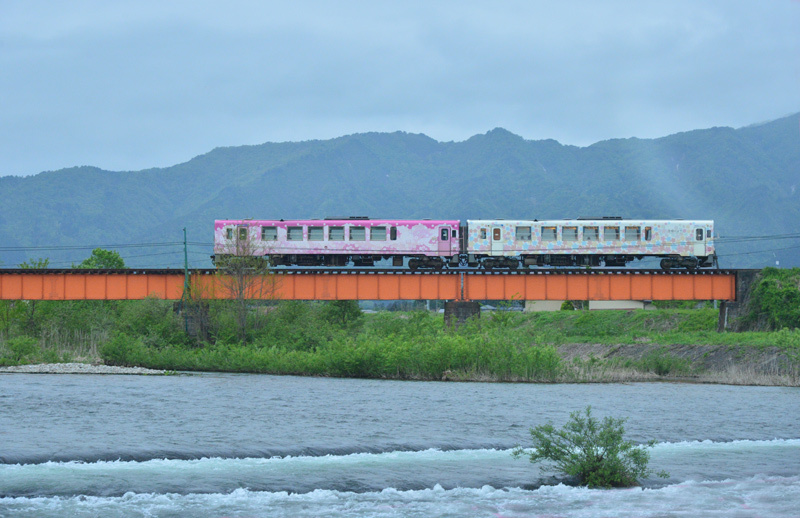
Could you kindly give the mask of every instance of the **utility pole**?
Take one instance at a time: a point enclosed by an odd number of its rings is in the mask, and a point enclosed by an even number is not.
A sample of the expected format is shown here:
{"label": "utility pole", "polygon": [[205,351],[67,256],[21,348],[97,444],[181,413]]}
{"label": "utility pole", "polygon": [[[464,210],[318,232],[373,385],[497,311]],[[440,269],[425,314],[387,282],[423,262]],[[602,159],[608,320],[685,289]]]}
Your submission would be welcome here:
{"label": "utility pole", "polygon": [[182,301],[184,317],[185,331],[187,335],[189,332],[187,307],[187,301],[189,294],[189,281],[188,262],[187,239],[187,234],[185,226],[183,229],[184,239],[184,271],[185,275],[184,288],[182,297]]}

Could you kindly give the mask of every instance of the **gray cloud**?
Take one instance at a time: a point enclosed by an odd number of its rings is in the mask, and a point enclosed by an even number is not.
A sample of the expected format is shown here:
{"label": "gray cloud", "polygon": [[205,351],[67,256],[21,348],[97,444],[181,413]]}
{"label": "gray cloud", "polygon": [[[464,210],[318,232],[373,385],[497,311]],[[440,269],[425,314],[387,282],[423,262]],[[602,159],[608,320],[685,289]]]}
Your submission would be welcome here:
{"label": "gray cloud", "polygon": [[462,140],[500,125],[528,139],[554,138],[566,144],[587,145],[606,138],[637,136],[646,138],[715,125],[741,126],[800,111],[800,3],[795,1],[617,2],[307,2],[280,3],[244,2],[81,2],[57,4],[31,1],[4,5],[0,29],[0,135],[0,175],[25,174],[83,164],[121,170],[172,165],[219,146],[333,137],[357,132],[401,130],[427,134],[437,140]]}

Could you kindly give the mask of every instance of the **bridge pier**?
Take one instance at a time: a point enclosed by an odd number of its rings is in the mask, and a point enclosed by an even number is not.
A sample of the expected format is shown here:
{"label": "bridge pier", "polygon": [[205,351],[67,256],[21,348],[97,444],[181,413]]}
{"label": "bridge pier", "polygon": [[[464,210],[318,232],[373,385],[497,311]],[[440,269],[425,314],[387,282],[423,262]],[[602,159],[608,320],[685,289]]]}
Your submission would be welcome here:
{"label": "bridge pier", "polygon": [[445,326],[458,328],[470,318],[475,317],[480,318],[480,303],[472,301],[449,301],[445,303],[444,314]]}

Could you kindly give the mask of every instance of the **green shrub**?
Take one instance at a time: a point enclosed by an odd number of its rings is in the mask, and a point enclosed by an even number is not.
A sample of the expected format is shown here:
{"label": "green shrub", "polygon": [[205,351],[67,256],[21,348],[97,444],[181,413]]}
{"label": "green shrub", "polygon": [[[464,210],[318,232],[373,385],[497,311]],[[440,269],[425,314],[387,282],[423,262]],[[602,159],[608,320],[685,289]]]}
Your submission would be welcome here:
{"label": "green shrub", "polygon": [[[601,422],[591,415],[591,405],[582,412],[578,410],[570,414],[570,419],[562,429],[556,430],[551,423],[540,425],[530,430],[533,443],[531,451],[518,446],[513,452],[515,459],[526,455],[532,463],[544,461],[552,463],[555,471],[564,475],[576,478],[580,484],[592,487],[629,487],[638,485],[640,480],[654,474],[648,467],[650,457],[647,448],[654,446],[654,441],[638,446],[624,439],[624,420],[607,417]],[[667,478],[668,474],[662,471],[655,474],[660,477]]]}
{"label": "green shrub", "polygon": [[180,345],[188,342],[188,338],[183,329],[183,324],[173,310],[173,302],[149,297],[138,301],[127,301],[121,304],[118,318],[115,323],[115,328],[126,335],[140,337],[145,345],[149,346],[162,347],[168,345]]}
{"label": "green shrub", "polygon": [[640,364],[644,370],[652,372],[660,376],[665,376],[671,374],[685,374],[691,370],[691,362],[686,359],[680,358],[669,353],[667,348],[663,347],[644,356]]}
{"label": "green shrub", "polygon": [[762,270],[756,284],[751,293],[748,308],[748,313],[740,319],[739,324],[741,328],[759,330],[763,329],[774,330],[785,328],[800,328],[800,269],[779,269],[770,267]]}
{"label": "green shrub", "polygon": [[6,342],[6,347],[10,353],[10,357],[13,361],[18,363],[23,361],[27,358],[33,357],[40,350],[37,339],[25,336],[12,338]]}
{"label": "green shrub", "polygon": [[353,300],[343,300],[339,301],[333,301],[327,302],[322,305],[321,314],[322,319],[327,323],[343,329],[355,328],[360,324],[363,319],[363,315],[357,301]]}
{"label": "green shrub", "polygon": [[100,350],[100,355],[106,364],[120,366],[143,366],[150,354],[147,353],[140,339],[135,339],[123,333],[118,332],[114,337],[103,345]]}

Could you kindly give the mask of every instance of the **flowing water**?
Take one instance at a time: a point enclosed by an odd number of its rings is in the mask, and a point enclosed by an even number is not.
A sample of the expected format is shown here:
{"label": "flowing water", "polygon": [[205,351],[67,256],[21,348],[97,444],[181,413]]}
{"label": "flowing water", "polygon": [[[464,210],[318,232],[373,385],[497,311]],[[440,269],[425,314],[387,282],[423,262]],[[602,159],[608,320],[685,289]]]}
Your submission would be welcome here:
{"label": "flowing water", "polygon": [[[555,385],[404,382],[216,374],[181,376],[120,376],[0,374],[0,516],[249,517],[374,516],[378,517],[695,516],[800,516],[800,389],[663,383]],[[558,484],[547,471],[510,455],[511,448],[528,440],[528,428],[551,420],[557,425],[590,404],[596,416],[627,417],[626,436],[637,441],[656,440],[650,467],[670,471],[670,479],[647,479],[641,488],[622,490],[592,490]]]}

